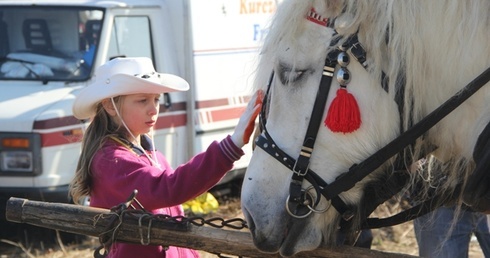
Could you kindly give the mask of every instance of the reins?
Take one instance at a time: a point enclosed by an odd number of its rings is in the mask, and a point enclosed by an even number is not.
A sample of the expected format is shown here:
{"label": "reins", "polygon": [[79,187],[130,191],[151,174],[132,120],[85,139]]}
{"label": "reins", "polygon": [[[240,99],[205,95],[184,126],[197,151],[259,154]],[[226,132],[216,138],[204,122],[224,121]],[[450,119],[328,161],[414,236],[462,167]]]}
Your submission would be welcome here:
{"label": "reins", "polygon": [[[389,159],[400,152],[435,125],[454,110],[486,84],[490,81],[490,67],[489,67],[468,84],[440,106],[425,117],[420,121],[364,161],[357,165],[355,165],[330,185],[333,189],[331,194],[339,193],[353,186],[351,179],[352,176],[356,180],[360,181],[368,175],[375,169],[380,166]],[[366,219],[363,226],[366,228],[376,228],[395,225],[405,222],[434,210],[436,207],[432,205],[437,197],[433,197],[414,207],[392,217],[384,219]]]}
{"label": "reins", "polygon": [[[490,66],[477,77],[440,106],[433,111],[413,126],[404,132],[385,146],[372,155],[364,161],[352,167],[329,185],[329,190],[325,192],[329,196],[336,195],[344,191],[353,187],[356,182],[360,181],[385,162],[396,154],[400,152],[406,147],[412,143],[464,102],[476,92],[490,80]],[[352,179],[356,180],[353,183]]]}

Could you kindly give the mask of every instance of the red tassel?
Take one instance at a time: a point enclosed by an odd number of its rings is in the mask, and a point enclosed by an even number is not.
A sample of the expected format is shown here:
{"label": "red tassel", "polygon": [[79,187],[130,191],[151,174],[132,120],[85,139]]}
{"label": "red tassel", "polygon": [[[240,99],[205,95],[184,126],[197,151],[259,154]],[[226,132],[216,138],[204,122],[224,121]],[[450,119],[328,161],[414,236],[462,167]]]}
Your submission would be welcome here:
{"label": "red tassel", "polygon": [[346,89],[342,87],[343,88],[338,89],[336,94],[337,94],[329,108],[326,119],[325,120],[325,124],[331,131],[336,132],[348,133],[352,132],[356,130],[360,127],[361,121],[360,113],[359,108],[357,102],[352,94],[348,93]]}

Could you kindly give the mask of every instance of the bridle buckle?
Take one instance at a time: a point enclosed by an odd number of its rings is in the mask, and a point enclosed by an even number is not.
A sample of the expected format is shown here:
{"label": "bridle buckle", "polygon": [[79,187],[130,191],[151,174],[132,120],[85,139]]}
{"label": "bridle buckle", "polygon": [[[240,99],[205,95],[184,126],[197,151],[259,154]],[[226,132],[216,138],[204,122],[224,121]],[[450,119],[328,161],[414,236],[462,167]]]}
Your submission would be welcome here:
{"label": "bridle buckle", "polygon": [[307,176],[305,175],[308,173],[309,167],[309,162],[306,168],[302,170],[302,169],[297,168],[298,161],[296,161],[292,169],[293,173],[301,177]]}
{"label": "bridle buckle", "polygon": [[[308,138],[305,142],[301,149],[300,154],[294,165],[292,169],[293,173],[301,177],[305,177],[309,170],[309,164],[310,166],[309,160],[313,151],[313,149],[314,148],[305,146],[306,145],[308,145],[308,140],[312,140]],[[303,164],[298,166],[298,163],[302,163]],[[304,169],[300,169],[300,167],[305,167]],[[306,164],[306,166],[303,165]],[[314,143],[314,138],[313,141]]]}

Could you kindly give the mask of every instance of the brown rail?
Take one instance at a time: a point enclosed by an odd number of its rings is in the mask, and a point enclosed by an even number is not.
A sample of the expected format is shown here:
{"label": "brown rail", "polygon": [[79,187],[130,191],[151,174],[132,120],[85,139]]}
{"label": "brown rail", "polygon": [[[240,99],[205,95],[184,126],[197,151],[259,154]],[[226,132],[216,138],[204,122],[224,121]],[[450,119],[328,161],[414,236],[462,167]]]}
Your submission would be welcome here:
{"label": "brown rail", "polygon": [[[148,231],[149,220],[133,215],[126,214],[116,237],[116,241],[121,241],[135,243],[145,243],[168,246],[180,246],[213,253],[224,254],[247,257],[281,257],[276,254],[265,254],[258,251],[254,246],[249,231],[228,230],[206,226],[188,225],[184,228],[171,223],[156,221],[152,221],[148,238]],[[7,220],[19,223],[24,223],[62,231],[98,237],[107,229],[115,215],[110,210],[67,204],[42,202],[12,197],[7,201],[6,214]],[[334,258],[345,257],[414,257],[409,255],[385,252],[347,246],[332,248],[323,248],[298,254],[294,257],[330,257]]]}

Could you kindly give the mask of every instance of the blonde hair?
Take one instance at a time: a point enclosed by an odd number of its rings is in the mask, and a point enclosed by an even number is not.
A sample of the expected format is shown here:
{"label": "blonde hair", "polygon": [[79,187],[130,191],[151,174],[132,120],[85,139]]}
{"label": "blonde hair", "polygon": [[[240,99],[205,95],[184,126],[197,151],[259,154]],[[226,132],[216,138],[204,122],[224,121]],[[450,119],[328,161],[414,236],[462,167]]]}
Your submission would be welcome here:
{"label": "blonde hair", "polygon": [[[125,130],[117,123],[111,117],[104,109],[101,103],[98,103],[96,109],[96,114],[84,134],[82,142],[82,147],[75,174],[75,176],[70,185],[69,193],[74,203],[81,204],[84,198],[90,195],[92,186],[93,174],[92,176],[91,166],[93,158],[96,152],[101,149],[107,139],[111,136],[126,138]],[[117,109],[121,110],[121,104],[124,97],[120,96],[121,97],[115,97],[114,100]]]}

